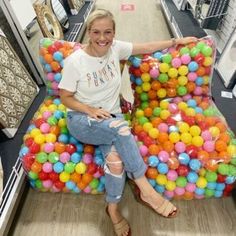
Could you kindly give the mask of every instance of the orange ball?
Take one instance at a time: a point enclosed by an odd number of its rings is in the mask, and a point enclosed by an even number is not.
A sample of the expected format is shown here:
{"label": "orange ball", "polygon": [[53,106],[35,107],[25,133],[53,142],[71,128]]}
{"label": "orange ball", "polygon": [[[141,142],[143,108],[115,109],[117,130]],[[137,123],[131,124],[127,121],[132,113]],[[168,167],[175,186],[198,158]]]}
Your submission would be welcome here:
{"label": "orange ball", "polygon": [[159,117],[154,117],[156,118],[151,119],[151,122],[154,128],[157,128],[158,126],[162,121],[163,120]]}
{"label": "orange ball", "polygon": [[142,125],[138,124],[135,124],[133,127],[134,133],[137,134],[141,132],[142,131],[143,131]]}
{"label": "orange ball", "polygon": [[95,149],[93,145],[89,145],[87,143],[84,147],[84,153],[94,154]]}
{"label": "orange ball", "polygon": [[227,147],[227,145],[224,141],[220,140],[217,140],[215,143],[215,150],[219,152],[226,151]]}
{"label": "orange ball", "polygon": [[217,122],[215,125],[218,129],[219,127],[219,129],[221,133],[225,131],[226,131],[227,128],[225,124],[221,122]]}
{"label": "orange ball", "polygon": [[201,66],[197,69],[196,73],[199,77],[200,75],[200,77],[205,75],[205,68]]}
{"label": "orange ball", "polygon": [[214,171],[213,172],[217,171],[218,167],[217,161],[213,159],[209,159],[205,164],[205,168],[210,171]]}
{"label": "orange ball", "polygon": [[48,54],[48,52],[47,48],[41,47],[39,51],[40,55],[43,56],[47,54]]}
{"label": "orange ball", "polygon": [[60,154],[64,152],[66,148],[65,144],[61,142],[55,142],[54,147],[54,151]]}
{"label": "orange ball", "polygon": [[153,144],[151,144],[148,148],[149,153],[152,155],[156,155],[160,152],[160,148],[159,145]]}
{"label": "orange ball", "polygon": [[169,158],[169,159],[167,163],[169,168],[174,170],[178,168],[179,166],[179,162],[177,158],[173,157]]}
{"label": "orange ball", "polygon": [[147,172],[146,170],[146,174],[147,178],[153,179],[157,179],[156,178],[158,174],[158,172],[156,168],[152,167],[148,167]]}
{"label": "orange ball", "polygon": [[216,121],[214,117],[207,117],[206,116],[205,121],[210,127],[215,125],[215,124]]}
{"label": "orange ball", "polygon": [[73,172],[70,176],[70,180],[71,180],[76,183],[79,183],[77,182],[81,181],[81,175],[75,172]]}
{"label": "orange ball", "polygon": [[153,112],[152,108],[148,107],[144,109],[144,115],[147,117],[151,117]]}
{"label": "orange ball", "polygon": [[[229,143],[231,139],[229,134],[227,133],[223,133],[225,132],[221,133],[220,134],[218,138],[220,140],[221,140],[227,144]],[[219,127],[215,125],[215,126],[219,128]]]}
{"label": "orange ball", "polygon": [[197,155],[197,156],[200,161],[204,163],[209,159],[209,155],[208,152],[204,151],[205,150],[200,150]]}
{"label": "orange ball", "polygon": [[198,112],[195,116],[195,120],[197,124],[198,124],[204,121],[205,120],[205,116],[203,114],[199,113]]}
{"label": "orange ball", "polygon": [[171,78],[167,81],[166,86],[167,84],[167,88],[172,88],[176,89],[178,85],[178,80],[175,78]]}
{"label": "orange ball", "polygon": [[157,98],[157,95],[155,90],[150,89],[148,92],[148,96],[150,100],[153,100]]}
{"label": "orange ball", "polygon": [[79,181],[77,184],[78,188],[82,190],[85,189],[88,184],[83,182],[84,181]]}
{"label": "orange ball", "polygon": [[42,169],[42,164],[36,161],[34,161],[34,162],[31,166],[31,170],[36,173],[39,173]]}
{"label": "orange ball", "polygon": [[50,64],[52,68],[53,71],[57,72],[61,69],[60,64],[56,61],[52,61]]}
{"label": "orange ball", "polygon": [[144,62],[140,64],[140,69],[143,73],[148,72],[149,72],[150,68],[148,63]]}
{"label": "orange ball", "polygon": [[187,192],[187,191],[183,194],[183,198],[186,200],[192,200],[194,198],[194,194],[191,192]]}
{"label": "orange ball", "polygon": [[174,88],[167,88],[167,96],[170,97],[175,97],[177,93],[176,94],[176,89]]}
{"label": "orange ball", "polygon": [[195,89],[196,88],[196,84],[194,82],[190,81],[186,84],[186,87],[189,93],[193,92]]}
{"label": "orange ball", "polygon": [[[159,106],[159,104],[157,100],[151,100],[149,103],[149,107],[153,109],[154,109],[154,108]],[[156,92],[155,95],[156,97]]]}
{"label": "orange ball", "polygon": [[51,64],[53,61],[53,56],[52,55],[48,53],[49,54],[45,54],[44,56],[44,60],[49,64]]}
{"label": "orange ball", "polygon": [[151,88],[156,91],[160,89],[162,87],[159,81],[155,80],[151,83]]}
{"label": "orange ball", "polygon": [[87,183],[88,184],[92,181],[93,177],[91,174],[87,173],[86,173],[82,175],[82,182]]}
{"label": "orange ball", "polygon": [[227,151],[221,151],[220,153],[219,151],[218,158],[219,160],[223,160],[223,162],[227,164],[228,163],[231,161],[231,158]]}
{"label": "orange ball", "polygon": [[55,126],[51,126],[50,129],[50,133],[55,134],[57,137],[60,133],[60,127],[56,125]]}
{"label": "orange ball", "polygon": [[164,150],[170,153],[174,150],[174,145],[171,141],[167,141],[163,143],[162,146]]}
{"label": "orange ball", "polygon": [[160,132],[157,138],[157,141],[160,143],[166,143],[164,142],[168,141],[169,137],[167,133],[165,132]]}

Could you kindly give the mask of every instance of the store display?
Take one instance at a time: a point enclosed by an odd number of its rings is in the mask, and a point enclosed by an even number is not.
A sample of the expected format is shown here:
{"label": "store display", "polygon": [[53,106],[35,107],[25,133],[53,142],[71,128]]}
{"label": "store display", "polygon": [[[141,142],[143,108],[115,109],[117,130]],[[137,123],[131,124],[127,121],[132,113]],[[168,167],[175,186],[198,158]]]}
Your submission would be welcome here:
{"label": "store display", "polygon": [[[194,198],[199,199],[203,198],[227,196],[231,193],[236,176],[236,141],[225,120],[211,99],[209,87],[211,83],[212,70],[215,57],[215,46],[211,38],[205,38],[185,46],[181,45],[157,52],[151,55],[132,56],[129,60],[129,71],[135,98],[132,114],[130,108],[125,109],[125,118],[129,120],[141,154],[148,167],[146,174],[149,181],[156,190],[167,198],[184,199],[189,200]],[[104,192],[103,159],[99,148],[91,145],[81,143],[70,135],[66,126],[66,108],[61,103],[58,94],[57,85],[61,77],[61,70],[63,66],[63,59],[75,50],[79,50],[80,45],[63,41],[54,41],[50,39],[43,39],[40,48],[40,59],[46,74],[49,95],[36,113],[24,137],[24,143],[21,148],[20,155],[24,168],[27,173],[31,186],[40,191],[65,192],[78,193],[82,192],[95,194]]]}
{"label": "store display", "polygon": [[5,134],[10,138],[14,137],[22,120],[27,112],[29,107],[33,101],[38,92],[38,88],[36,84],[33,80],[30,75],[13,49],[4,34],[0,30],[0,127]]}

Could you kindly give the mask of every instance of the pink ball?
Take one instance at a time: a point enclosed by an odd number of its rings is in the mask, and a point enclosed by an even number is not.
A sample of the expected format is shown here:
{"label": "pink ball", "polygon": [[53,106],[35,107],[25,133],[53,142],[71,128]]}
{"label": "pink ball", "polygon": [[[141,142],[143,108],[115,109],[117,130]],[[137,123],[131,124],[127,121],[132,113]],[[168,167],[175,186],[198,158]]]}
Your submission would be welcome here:
{"label": "pink ball", "polygon": [[180,67],[182,63],[180,59],[178,58],[173,58],[171,62],[172,66],[175,68],[176,68]]}
{"label": "pink ball", "polygon": [[186,191],[190,192],[194,192],[196,188],[196,185],[193,183],[187,183],[187,185],[185,187]]}
{"label": "pink ball", "polygon": [[68,152],[64,152],[62,153],[61,153],[59,158],[62,163],[65,163],[69,161],[70,159],[70,154]]}
{"label": "pink ball", "polygon": [[93,156],[91,154],[87,153],[83,155],[83,162],[86,164],[90,164],[92,162],[93,158]]}
{"label": "pink ball", "polygon": [[45,133],[49,133],[50,129],[50,125],[48,123],[44,123],[40,125],[40,128],[41,132],[45,134]]}
{"label": "pink ball", "polygon": [[183,95],[183,100],[186,101],[187,101],[193,97],[189,94],[188,94],[184,96]]}
{"label": "pink ball", "polygon": [[194,90],[194,92],[193,90],[194,95],[202,95],[202,87],[197,86]]}
{"label": "pink ball", "polygon": [[57,193],[55,192],[60,192],[60,188],[59,190],[56,186],[53,185],[51,189],[52,192]]}
{"label": "pink ball", "polygon": [[213,152],[215,149],[215,145],[214,141],[205,141],[203,145],[203,149],[208,152]]}
{"label": "pink ball", "polygon": [[177,113],[179,110],[178,111],[178,106],[174,103],[170,103],[168,106],[168,110],[173,114]]}
{"label": "pink ball", "polygon": [[203,132],[202,130],[201,137],[206,141],[211,141],[212,140],[212,136],[209,130],[204,130]]}
{"label": "pink ball", "polygon": [[176,187],[174,191],[178,196],[179,194],[179,196],[184,194],[185,193],[185,189],[181,187]]}
{"label": "pink ball", "polygon": [[45,111],[45,113],[44,111],[42,115],[44,119],[48,119],[52,114],[50,111]]}
{"label": "pink ball", "polygon": [[186,145],[182,142],[177,142],[175,145],[175,149],[177,153],[181,153],[185,152],[186,148]]}
{"label": "pink ball", "polygon": [[159,160],[163,162],[167,162],[169,159],[169,153],[165,151],[160,151],[158,155]]}
{"label": "pink ball", "polygon": [[186,65],[190,63],[191,59],[191,57],[187,54],[185,54],[181,56],[181,59],[182,63]]}
{"label": "pink ball", "polygon": [[53,90],[57,90],[58,88],[58,83],[54,81],[53,81],[51,85],[51,87]]}
{"label": "pink ball", "polygon": [[178,175],[176,171],[174,170],[169,170],[167,174],[167,179],[171,181],[175,181],[178,177]]}
{"label": "pink ball", "polygon": [[174,97],[172,101],[177,104],[180,102],[182,102],[184,100],[180,97],[175,97],[175,99]]}
{"label": "pink ball", "polygon": [[52,172],[53,168],[52,163],[48,162],[46,162],[42,165],[42,169],[45,173],[49,173]]}
{"label": "pink ball", "polygon": [[54,148],[54,144],[52,143],[45,143],[44,148],[43,148],[46,153],[50,153],[53,152]]}
{"label": "pink ball", "polygon": [[101,177],[101,173],[98,171],[94,173],[93,176],[95,178],[100,178]]}
{"label": "pink ball", "polygon": [[52,187],[52,183],[53,184],[51,180],[46,180],[42,181],[42,183],[43,187],[48,189]]}
{"label": "pink ball", "polygon": [[91,192],[91,188],[92,187],[88,186],[82,190],[86,193],[90,193]]}
{"label": "pink ball", "polygon": [[139,149],[141,156],[146,156],[148,153],[148,149],[145,145],[141,145],[139,148]]}
{"label": "pink ball", "polygon": [[187,78],[188,76],[188,80],[194,82],[198,76],[197,75],[195,72],[190,72],[189,74],[188,72]]}
{"label": "pink ball", "polygon": [[149,72],[149,73],[151,77],[151,78],[156,79],[159,75],[159,70],[155,68],[152,68]]}
{"label": "pink ball", "polygon": [[49,74],[48,72],[46,76],[47,80],[52,81],[54,80],[54,73],[53,72],[49,72]]}
{"label": "pink ball", "polygon": [[174,191],[169,191],[167,189],[164,193],[164,197],[165,196],[169,199],[173,198],[174,196]]}
{"label": "pink ball", "polygon": [[160,123],[158,126],[159,131],[162,132],[168,132],[168,125],[165,123]]}

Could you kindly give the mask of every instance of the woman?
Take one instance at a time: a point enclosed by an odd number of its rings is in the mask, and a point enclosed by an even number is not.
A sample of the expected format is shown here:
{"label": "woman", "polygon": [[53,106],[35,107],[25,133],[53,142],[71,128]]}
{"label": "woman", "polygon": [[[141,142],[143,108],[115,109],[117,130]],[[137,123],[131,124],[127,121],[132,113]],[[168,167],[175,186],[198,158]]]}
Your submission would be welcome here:
{"label": "woman", "polygon": [[62,79],[59,85],[60,91],[61,101],[68,109],[67,123],[70,133],[80,141],[84,143],[94,144],[99,146],[105,159],[105,182],[107,207],[106,210],[113,223],[116,235],[130,235],[131,231],[128,223],[119,211],[118,204],[121,199],[125,183],[127,173],[128,177],[132,179],[139,189],[138,195],[138,199],[157,213],[165,217],[175,217],[178,209],[154,190],[145,177],[146,166],[140,154],[135,141],[126,122],[121,113],[119,97],[121,83],[120,60],[125,59],[132,55],[150,53],[179,44],[186,44],[192,41],[196,41],[196,37],[188,37],[180,39],[173,39],[164,41],[136,44],[114,40],[115,32],[115,23],[112,14],[106,10],[100,9],[91,13],[87,22],[87,27],[89,39],[89,43],[69,56],[65,61]]}

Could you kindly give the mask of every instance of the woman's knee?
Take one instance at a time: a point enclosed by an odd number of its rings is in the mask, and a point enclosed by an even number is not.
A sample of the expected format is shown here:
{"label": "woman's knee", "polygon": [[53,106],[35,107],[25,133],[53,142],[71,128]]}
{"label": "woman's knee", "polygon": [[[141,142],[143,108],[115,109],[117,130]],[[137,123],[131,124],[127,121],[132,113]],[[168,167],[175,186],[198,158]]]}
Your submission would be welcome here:
{"label": "woman's knee", "polygon": [[116,152],[111,152],[107,155],[106,160],[106,164],[111,174],[118,175],[122,175],[124,171],[124,168],[122,160],[120,158],[118,153]]}

